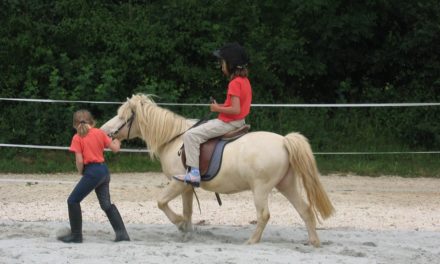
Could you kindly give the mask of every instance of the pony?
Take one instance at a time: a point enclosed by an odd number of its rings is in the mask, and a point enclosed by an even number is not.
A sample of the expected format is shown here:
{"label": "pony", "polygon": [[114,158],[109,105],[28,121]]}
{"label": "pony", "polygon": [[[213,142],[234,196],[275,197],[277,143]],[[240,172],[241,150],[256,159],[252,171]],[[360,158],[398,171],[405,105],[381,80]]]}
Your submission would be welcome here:
{"label": "pony", "polygon": [[[251,190],[257,215],[257,221],[256,228],[245,244],[254,244],[260,242],[264,230],[270,218],[268,199],[270,192],[275,188],[290,202],[297,211],[304,222],[308,233],[308,243],[316,247],[320,247],[320,241],[316,229],[316,220],[329,218],[335,210],[320,180],[320,176],[312,150],[307,139],[299,133],[293,132],[283,136],[272,132],[259,131],[248,133],[226,145],[223,154],[221,167],[216,177],[209,181],[202,181],[200,187],[208,191],[223,194],[229,194]],[[182,232],[189,232],[193,230],[192,222],[193,204],[193,187],[188,184],[172,179],[173,175],[183,174],[186,170],[179,155],[179,151],[183,145],[182,134],[194,124],[196,120],[185,118],[169,110],[159,106],[153,101],[153,95],[135,94],[120,106],[115,117],[109,120],[101,127],[108,135],[121,140],[140,138],[145,142],[149,150],[149,154],[152,159],[158,158],[163,172],[171,181],[157,200],[158,207],[162,210],[171,222]],[[181,195],[183,206],[182,214],[178,214],[170,208],[169,202]],[[305,195],[300,191],[301,183],[305,191]],[[303,199],[307,196],[307,202]]]}

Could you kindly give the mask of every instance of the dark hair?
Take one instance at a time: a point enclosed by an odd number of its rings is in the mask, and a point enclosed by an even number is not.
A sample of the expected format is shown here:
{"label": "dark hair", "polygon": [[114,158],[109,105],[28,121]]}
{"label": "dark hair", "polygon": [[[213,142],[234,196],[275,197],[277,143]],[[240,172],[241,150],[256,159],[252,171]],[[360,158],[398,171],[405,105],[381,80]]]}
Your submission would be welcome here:
{"label": "dark hair", "polygon": [[231,72],[229,77],[232,81],[232,79],[238,76],[240,77],[244,77],[247,78],[249,74],[248,69],[246,68],[238,69],[237,67],[232,73]]}

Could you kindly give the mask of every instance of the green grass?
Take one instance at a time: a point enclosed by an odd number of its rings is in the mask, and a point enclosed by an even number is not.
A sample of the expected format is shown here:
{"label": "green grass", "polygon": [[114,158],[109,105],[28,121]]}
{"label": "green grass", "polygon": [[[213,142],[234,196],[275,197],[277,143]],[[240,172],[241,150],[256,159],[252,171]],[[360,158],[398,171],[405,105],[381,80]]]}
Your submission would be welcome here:
{"label": "green grass", "polygon": [[369,176],[396,175],[404,177],[429,177],[440,178],[440,154],[378,154],[376,155],[320,155],[316,156],[317,163],[320,170],[321,174],[328,174],[333,173],[362,175]]}
{"label": "green grass", "polygon": [[[2,151],[0,154],[0,173],[51,173],[72,172],[76,171],[74,155],[66,151],[58,150],[53,151],[39,150],[14,150]],[[105,158],[111,172],[157,172],[161,171],[161,167],[159,161],[152,161],[147,153],[120,153],[114,154],[110,152],[105,152]]]}
{"label": "green grass", "polygon": [[[366,176],[396,175],[404,177],[429,177],[440,178],[440,154],[397,154],[393,155],[316,155],[317,164],[322,175],[333,173],[344,174],[352,174]],[[2,149],[0,156],[0,173],[51,173],[72,172],[76,171],[74,159],[74,155],[66,151],[58,150],[54,151],[38,150],[6,149]],[[111,172],[161,172],[161,167],[159,161],[152,161],[147,153],[120,153],[114,154],[106,151],[105,156]]]}

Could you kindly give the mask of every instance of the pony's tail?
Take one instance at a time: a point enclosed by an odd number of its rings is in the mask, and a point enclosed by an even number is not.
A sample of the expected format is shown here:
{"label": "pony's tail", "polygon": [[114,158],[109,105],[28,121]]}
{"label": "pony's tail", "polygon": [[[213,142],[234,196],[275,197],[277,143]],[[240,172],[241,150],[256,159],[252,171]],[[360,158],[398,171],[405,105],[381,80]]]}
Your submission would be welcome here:
{"label": "pony's tail", "polygon": [[334,208],[330,200],[319,179],[319,174],[315,159],[312,150],[308,141],[304,136],[299,133],[290,133],[284,137],[284,144],[288,150],[290,163],[293,169],[301,178],[306,192],[309,205],[313,211],[318,211],[323,219],[326,219],[334,213]]}

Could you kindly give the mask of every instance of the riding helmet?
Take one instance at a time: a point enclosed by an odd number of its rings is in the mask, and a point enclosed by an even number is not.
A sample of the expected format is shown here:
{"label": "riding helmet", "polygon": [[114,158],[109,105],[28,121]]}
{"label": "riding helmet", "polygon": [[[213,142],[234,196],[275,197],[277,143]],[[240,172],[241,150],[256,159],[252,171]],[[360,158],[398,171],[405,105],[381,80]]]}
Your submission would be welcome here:
{"label": "riding helmet", "polygon": [[228,43],[219,49],[214,51],[213,54],[217,58],[225,60],[230,70],[241,69],[242,69],[246,68],[248,63],[249,63],[249,58],[245,50],[241,45],[236,42],[232,42],[234,43]]}

